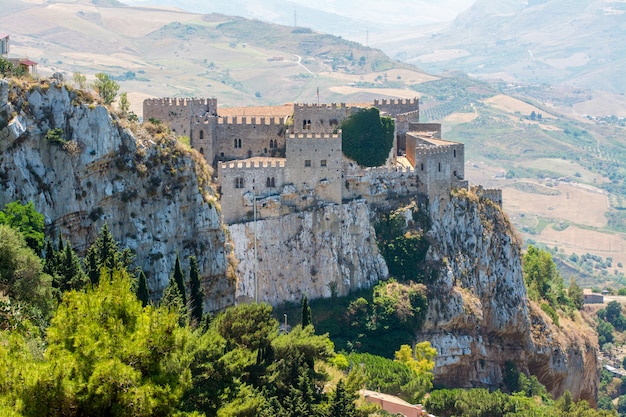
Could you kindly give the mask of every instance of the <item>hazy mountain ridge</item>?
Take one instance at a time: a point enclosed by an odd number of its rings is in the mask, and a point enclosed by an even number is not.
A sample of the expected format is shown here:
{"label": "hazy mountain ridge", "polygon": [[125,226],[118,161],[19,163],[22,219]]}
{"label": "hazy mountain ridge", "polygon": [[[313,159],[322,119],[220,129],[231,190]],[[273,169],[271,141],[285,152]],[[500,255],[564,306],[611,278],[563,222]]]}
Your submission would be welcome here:
{"label": "hazy mountain ridge", "polygon": [[415,45],[404,45],[408,62],[416,63],[431,71],[456,68],[481,77],[500,78],[511,81],[553,84],[565,84],[582,88],[620,93],[626,92],[626,83],[620,73],[626,62],[626,47],[622,42],[626,27],[626,3],[598,0],[587,2],[574,2],[562,0],[523,3],[508,1],[479,0],[468,10],[460,15],[444,30],[416,40]]}

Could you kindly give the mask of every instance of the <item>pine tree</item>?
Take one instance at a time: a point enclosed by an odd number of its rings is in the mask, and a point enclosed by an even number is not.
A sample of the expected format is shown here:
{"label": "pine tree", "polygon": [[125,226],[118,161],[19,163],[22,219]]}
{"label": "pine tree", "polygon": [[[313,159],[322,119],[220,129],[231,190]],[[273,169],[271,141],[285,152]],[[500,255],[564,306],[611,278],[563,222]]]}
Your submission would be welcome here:
{"label": "pine tree", "polygon": [[329,417],[356,417],[356,409],[353,397],[346,391],[343,380],[344,379],[340,379],[333,394],[330,406],[330,410]]}
{"label": "pine tree", "polygon": [[306,295],[304,295],[301,301],[301,323],[303,328],[307,326],[312,324],[311,311],[311,309],[308,303],[308,299]]}
{"label": "pine tree", "polygon": [[138,299],[142,302],[142,306],[144,307],[148,305],[150,301],[149,291],[147,284],[147,280],[143,270],[140,270],[138,278],[138,283],[136,291],[136,295]]}
{"label": "pine tree", "polygon": [[201,286],[199,266],[195,256],[191,256],[189,259],[190,263],[190,317],[197,325],[201,322],[203,314],[203,300],[204,294]]}
{"label": "pine tree", "polygon": [[67,243],[64,250],[58,254],[59,262],[57,270],[59,275],[61,285],[59,287],[61,291],[78,290],[84,289],[88,283],[88,278],[82,268],[78,257],[72,247]]}

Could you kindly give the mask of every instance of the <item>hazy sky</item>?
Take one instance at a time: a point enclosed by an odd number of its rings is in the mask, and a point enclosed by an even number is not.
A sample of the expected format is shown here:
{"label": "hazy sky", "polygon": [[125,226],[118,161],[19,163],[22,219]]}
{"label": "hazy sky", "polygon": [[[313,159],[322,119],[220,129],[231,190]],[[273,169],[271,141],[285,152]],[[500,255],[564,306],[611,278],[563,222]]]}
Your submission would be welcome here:
{"label": "hazy sky", "polygon": [[451,21],[459,14],[471,6],[476,0],[358,0],[319,0],[312,2],[308,0],[173,0],[121,0],[128,5],[152,5],[178,7],[194,12],[205,13],[215,12],[252,18],[293,26],[295,19],[298,26],[310,27],[317,31],[330,33],[363,42],[361,38],[366,31],[370,32],[394,30],[421,25],[425,25]]}

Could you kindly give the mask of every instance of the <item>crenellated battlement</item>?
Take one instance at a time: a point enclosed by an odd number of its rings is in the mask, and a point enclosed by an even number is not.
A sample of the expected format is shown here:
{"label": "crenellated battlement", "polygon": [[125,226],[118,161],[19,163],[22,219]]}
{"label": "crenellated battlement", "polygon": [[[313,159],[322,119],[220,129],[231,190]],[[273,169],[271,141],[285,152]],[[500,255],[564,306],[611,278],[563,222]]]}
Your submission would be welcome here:
{"label": "crenellated battlement", "polygon": [[144,106],[153,107],[159,106],[162,107],[190,107],[201,106],[215,108],[217,107],[217,98],[181,98],[169,97],[167,98],[152,98],[144,100]]}
{"label": "crenellated battlement", "polygon": [[454,145],[449,145],[430,146],[426,145],[418,145],[415,149],[415,155],[433,155],[440,154],[449,153],[451,148]]}
{"label": "crenellated battlement", "polygon": [[364,170],[365,173],[376,176],[389,176],[393,177],[395,173],[396,174],[412,174],[416,172],[413,167],[393,166],[382,166],[378,167],[371,167]]}
{"label": "crenellated battlement", "polygon": [[287,138],[294,139],[341,139],[341,130],[337,133],[290,133]]}
{"label": "crenellated battlement", "polygon": [[324,104],[308,103],[297,103],[293,105],[295,110],[310,110],[314,109],[331,110],[346,109],[346,103],[338,103],[340,104],[334,103],[329,104],[323,103]]}
{"label": "crenellated battlement", "polygon": [[239,116],[222,116],[220,117],[204,115],[205,116],[197,116],[193,119],[195,124],[206,124],[204,125],[215,123],[221,127],[232,126],[268,126],[285,127],[285,117],[265,117],[263,116],[259,117],[251,116],[253,117]]}
{"label": "crenellated battlement", "polygon": [[219,162],[221,170],[230,169],[258,168],[285,168],[285,160],[263,161],[256,161],[238,160],[234,160],[236,161]]}
{"label": "crenellated battlement", "polygon": [[412,106],[419,105],[419,98],[414,98],[412,99],[374,99],[374,107],[383,106],[399,106],[403,105]]}

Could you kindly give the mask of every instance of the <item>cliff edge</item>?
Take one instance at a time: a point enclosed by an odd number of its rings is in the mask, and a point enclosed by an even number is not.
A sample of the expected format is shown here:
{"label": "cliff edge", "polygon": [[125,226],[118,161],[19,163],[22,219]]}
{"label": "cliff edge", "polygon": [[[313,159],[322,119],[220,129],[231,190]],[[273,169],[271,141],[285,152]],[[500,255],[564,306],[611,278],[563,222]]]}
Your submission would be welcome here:
{"label": "cliff edge", "polygon": [[107,223],[115,239],[136,253],[136,262],[146,273],[153,297],[157,299],[170,278],[177,252],[185,266],[190,255],[197,256],[206,295],[205,308],[214,311],[234,303],[234,279],[227,279],[229,245],[220,218],[217,201],[212,187],[210,170],[201,157],[166,135],[156,136],[141,130],[131,131],[127,123],[93,101],[87,93],[69,88],[61,80],[44,80],[37,82],[0,80],[0,207],[13,200],[32,201],[45,218],[48,236],[63,236],[82,254],[95,239],[101,227]]}

